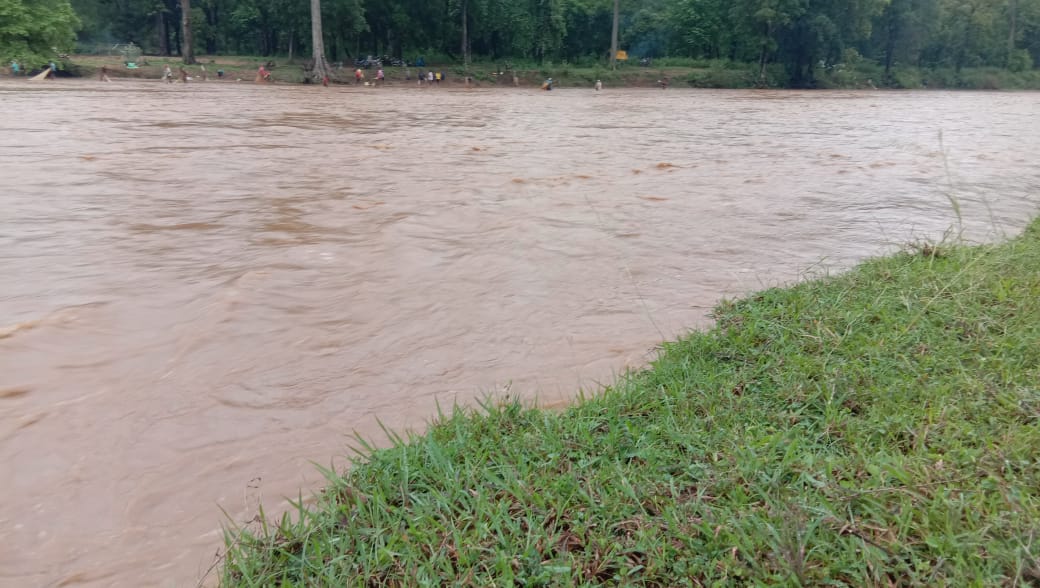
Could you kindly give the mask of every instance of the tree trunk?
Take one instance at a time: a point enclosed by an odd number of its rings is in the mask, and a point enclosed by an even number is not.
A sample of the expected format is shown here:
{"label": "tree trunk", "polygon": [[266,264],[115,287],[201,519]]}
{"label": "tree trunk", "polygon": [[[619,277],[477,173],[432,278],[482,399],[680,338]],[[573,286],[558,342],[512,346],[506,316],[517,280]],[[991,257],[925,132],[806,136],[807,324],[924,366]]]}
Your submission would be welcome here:
{"label": "tree trunk", "polygon": [[766,85],[766,69],[768,54],[768,40],[771,34],[771,23],[766,22],[764,26],[765,33],[762,40],[759,64],[759,85],[763,87]]}
{"label": "tree trunk", "polygon": [[290,30],[288,42],[288,61],[291,65],[293,63],[294,55],[294,30]]}
{"label": "tree trunk", "polygon": [[171,50],[171,54],[181,55],[182,46],[181,41],[182,40],[181,35],[182,29],[174,23],[172,27],[174,38],[174,44]]}
{"label": "tree trunk", "polygon": [[768,45],[763,41],[761,48],[759,63],[759,84],[763,86],[765,85],[766,77],[766,70],[768,51]]}
{"label": "tree trunk", "polygon": [[157,29],[159,45],[159,54],[163,56],[170,56],[169,36],[169,32],[164,10],[159,10],[157,13]]}
{"label": "tree trunk", "polygon": [[620,0],[615,0],[614,5],[612,32],[610,64],[611,69],[616,69],[619,38],[619,26],[620,4]]}
{"label": "tree trunk", "polygon": [[182,28],[181,53],[184,63],[188,65],[196,64],[193,43],[193,39],[191,27],[191,0],[180,0],[181,4],[182,22]]}
{"label": "tree trunk", "polygon": [[1008,56],[1008,65],[1010,65],[1014,55],[1017,30],[1018,0],[1009,0],[1009,19]]}
{"label": "tree trunk", "polygon": [[205,41],[206,47],[206,54],[213,55],[218,52],[216,35],[215,31],[219,30],[218,27],[219,22],[218,19],[217,7],[214,5],[204,7],[205,14],[208,25],[208,34]]}
{"label": "tree trunk", "polygon": [[462,14],[462,46],[461,48],[463,56],[464,67],[468,73],[470,58],[468,28],[468,0],[462,0],[461,12]]}
{"label": "tree trunk", "polygon": [[328,75],[329,69],[325,57],[324,42],[323,38],[322,25],[321,0],[311,0],[312,41],[314,66],[313,73],[316,80],[320,82]]}
{"label": "tree trunk", "polygon": [[884,79],[886,84],[892,84],[892,76],[891,72],[894,64],[898,38],[901,33],[900,28],[901,15],[895,13],[890,15],[886,33],[884,64]]}

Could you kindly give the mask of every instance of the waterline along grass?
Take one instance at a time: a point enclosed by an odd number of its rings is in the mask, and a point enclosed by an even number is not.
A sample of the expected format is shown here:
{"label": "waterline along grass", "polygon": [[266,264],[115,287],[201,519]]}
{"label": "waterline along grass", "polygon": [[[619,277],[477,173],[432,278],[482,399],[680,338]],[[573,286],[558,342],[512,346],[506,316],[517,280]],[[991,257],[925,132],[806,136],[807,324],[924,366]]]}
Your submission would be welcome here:
{"label": "waterline along grass", "polygon": [[866,263],[845,274],[720,304],[713,329],[667,345],[651,367],[560,413],[531,409],[511,400],[444,416],[424,434],[399,439],[391,449],[371,450],[346,475],[328,471],[329,484],[314,506],[253,532],[230,531],[221,580],[224,586],[563,586],[600,584],[657,586],[770,585],[920,586],[1024,586],[1040,584],[1040,219],[1019,238],[993,247],[929,246]]}

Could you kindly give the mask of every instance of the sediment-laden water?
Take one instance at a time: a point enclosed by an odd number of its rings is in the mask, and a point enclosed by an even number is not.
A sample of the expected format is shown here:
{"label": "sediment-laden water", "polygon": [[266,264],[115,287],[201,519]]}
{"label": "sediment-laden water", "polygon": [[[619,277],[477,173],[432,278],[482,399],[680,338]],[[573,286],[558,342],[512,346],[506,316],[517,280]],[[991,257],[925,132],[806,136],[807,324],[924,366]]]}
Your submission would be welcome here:
{"label": "sediment-laden water", "polygon": [[54,82],[40,84],[0,82],[0,479],[0,585],[190,586],[206,571],[221,543],[222,508],[238,522],[321,485],[312,461],[344,465],[351,432],[382,440],[381,426],[420,429],[436,410],[507,389],[529,400],[556,404],[650,358],[656,343],[702,325],[717,299],[843,267],[916,239],[937,238],[957,222],[951,199],[959,203],[967,239],[986,240],[1017,232],[1040,206],[1040,94],[675,91],[340,89],[219,84]]}

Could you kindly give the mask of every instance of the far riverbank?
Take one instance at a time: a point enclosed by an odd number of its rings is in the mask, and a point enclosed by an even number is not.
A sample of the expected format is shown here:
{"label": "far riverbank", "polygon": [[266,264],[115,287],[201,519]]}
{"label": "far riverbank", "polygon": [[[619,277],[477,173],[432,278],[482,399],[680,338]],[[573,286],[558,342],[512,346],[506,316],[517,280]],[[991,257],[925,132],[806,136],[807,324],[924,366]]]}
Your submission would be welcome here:
{"label": "far riverbank", "polygon": [[[649,67],[627,64],[614,71],[606,67],[578,67],[566,64],[515,66],[508,63],[475,63],[466,68],[454,63],[437,63],[424,67],[385,67],[387,85],[416,84],[419,71],[438,71],[444,73],[446,86],[463,85],[468,74],[474,85],[484,87],[512,87],[514,74],[521,87],[540,86],[546,78],[552,78],[558,87],[588,87],[600,80],[608,87],[658,87],[663,80],[669,87],[711,88],[720,89],[783,88],[783,71],[780,65],[767,66],[764,77],[756,65],[719,61],[662,60]],[[817,74],[815,89],[950,89],[977,90],[1040,90],[1040,69],[1014,72],[999,68],[935,69],[899,67],[886,76],[881,66],[865,61],[857,64],[833,66]],[[275,57],[231,56],[201,56],[197,65],[184,66],[177,57],[143,57],[137,69],[127,69],[120,56],[75,55],[61,65],[61,73],[78,77],[97,77],[102,67],[107,67],[111,77],[159,79],[168,64],[176,75],[182,65],[193,79],[253,81],[261,64],[271,73],[271,82],[298,84],[307,83],[306,60]],[[354,65],[345,63],[333,70],[330,82],[337,84],[354,84]],[[365,71],[367,81],[375,80],[374,68]],[[223,77],[218,79],[218,71],[223,71]]]}

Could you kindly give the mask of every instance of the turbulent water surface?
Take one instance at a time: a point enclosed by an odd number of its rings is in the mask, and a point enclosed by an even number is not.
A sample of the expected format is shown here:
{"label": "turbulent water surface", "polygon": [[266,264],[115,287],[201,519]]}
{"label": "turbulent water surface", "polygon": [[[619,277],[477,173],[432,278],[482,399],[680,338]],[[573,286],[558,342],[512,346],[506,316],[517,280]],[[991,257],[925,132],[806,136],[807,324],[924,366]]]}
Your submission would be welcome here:
{"label": "turbulent water surface", "polygon": [[936,238],[957,222],[950,198],[958,200],[969,239],[988,240],[1016,232],[1038,208],[1040,94],[649,91],[358,90],[219,84],[54,82],[0,84],[0,479],[0,582],[4,585],[194,585],[221,545],[222,509],[239,523],[321,482],[311,461],[343,464],[350,432],[381,440],[379,421],[394,429],[419,428],[441,407],[507,389],[532,401],[558,403],[648,359],[656,342],[703,324],[717,299],[848,265],[915,239]]}

